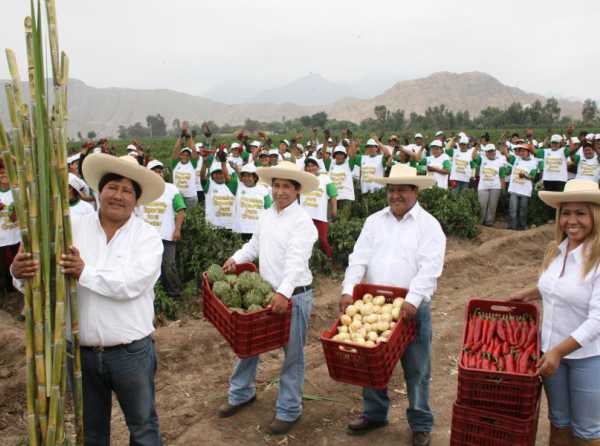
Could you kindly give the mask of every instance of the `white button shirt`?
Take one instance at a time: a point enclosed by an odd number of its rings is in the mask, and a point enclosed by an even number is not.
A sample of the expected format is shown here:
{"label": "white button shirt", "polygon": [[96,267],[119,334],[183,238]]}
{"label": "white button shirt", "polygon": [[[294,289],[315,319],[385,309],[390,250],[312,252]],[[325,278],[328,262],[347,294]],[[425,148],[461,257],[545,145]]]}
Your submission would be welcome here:
{"label": "white button shirt", "polygon": [[[571,359],[577,359],[600,355],[600,270],[596,268],[582,278],[583,256],[583,245],[579,246],[566,255],[567,238],[559,245],[560,253],[540,276],[538,283],[538,288],[542,297],[543,307],[542,342],[542,351],[547,352],[554,347],[569,337],[573,337],[582,347],[565,357]],[[564,261],[564,274],[560,275]]]}
{"label": "white button shirt", "polygon": [[154,332],[154,285],[159,277],[163,248],[161,237],[155,229],[133,214],[126,224],[119,229],[108,243],[97,213],[72,218],[73,245],[79,250],[85,266],[78,283],[78,293],[80,332],[80,342],[82,346],[101,346],[106,347],[129,343],[143,338]]}
{"label": "white button shirt", "polygon": [[292,295],[295,287],[311,285],[313,279],[309,264],[313,246],[318,237],[317,231],[310,216],[296,201],[278,213],[275,205],[263,212],[259,219],[257,229],[250,240],[232,256],[236,263],[252,262],[258,257],[261,276],[272,285],[275,290],[289,299]]}
{"label": "white button shirt", "polygon": [[409,289],[405,300],[418,308],[421,302],[430,300],[436,288],[437,278],[442,274],[446,243],[446,239],[439,222],[417,203],[400,221],[393,215],[389,207],[375,213],[367,218],[349,260],[343,284],[343,294],[352,294],[354,286],[363,280],[367,283],[400,287]]}

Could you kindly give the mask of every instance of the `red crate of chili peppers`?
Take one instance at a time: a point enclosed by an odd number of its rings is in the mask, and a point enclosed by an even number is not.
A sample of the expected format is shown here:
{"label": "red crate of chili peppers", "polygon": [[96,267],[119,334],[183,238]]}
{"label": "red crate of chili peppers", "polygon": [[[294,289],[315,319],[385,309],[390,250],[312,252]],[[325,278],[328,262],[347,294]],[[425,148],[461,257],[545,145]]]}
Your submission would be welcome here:
{"label": "red crate of chili peppers", "polygon": [[468,302],[465,315],[464,343],[459,363],[458,390],[457,403],[516,417],[529,417],[535,413],[541,390],[541,382],[535,366],[540,356],[539,321],[539,309],[534,305],[522,303],[473,299]]}

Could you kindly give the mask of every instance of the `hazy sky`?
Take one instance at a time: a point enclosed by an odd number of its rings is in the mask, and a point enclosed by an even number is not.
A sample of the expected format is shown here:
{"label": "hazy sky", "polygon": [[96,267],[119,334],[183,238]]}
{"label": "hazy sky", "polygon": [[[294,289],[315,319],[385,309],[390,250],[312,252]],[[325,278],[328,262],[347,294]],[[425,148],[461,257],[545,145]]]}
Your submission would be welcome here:
{"label": "hazy sky", "polygon": [[[56,0],[61,44],[71,57],[71,76],[97,87],[168,88],[199,95],[216,84],[229,81],[275,87],[312,72],[318,72],[331,81],[352,83],[364,78],[406,79],[424,76],[437,71],[484,71],[505,83],[528,91],[549,95],[600,98],[600,46],[598,40],[600,17],[600,0],[504,0],[418,1],[292,0],[161,0]],[[16,49],[21,65],[25,62],[23,19],[28,12],[29,0],[2,0],[2,13],[0,17],[0,46]],[[9,77],[3,57],[0,63],[0,78]]]}

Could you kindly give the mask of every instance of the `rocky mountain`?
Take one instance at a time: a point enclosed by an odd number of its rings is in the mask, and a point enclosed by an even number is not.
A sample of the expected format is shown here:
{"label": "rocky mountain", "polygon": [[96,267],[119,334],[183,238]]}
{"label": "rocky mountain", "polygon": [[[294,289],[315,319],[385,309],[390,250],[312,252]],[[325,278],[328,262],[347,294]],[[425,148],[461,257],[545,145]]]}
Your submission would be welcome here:
{"label": "rocky mountain", "polygon": [[[196,122],[212,120],[219,124],[242,124],[247,118],[264,121],[271,121],[294,118],[324,110],[330,117],[358,122],[372,116],[375,105],[386,105],[390,110],[403,109],[407,115],[414,111],[422,114],[429,106],[445,104],[447,108],[457,111],[468,110],[474,117],[486,106],[505,108],[517,100],[523,104],[533,103],[536,99],[545,100],[541,95],[527,93],[517,88],[506,86],[492,76],[480,72],[456,73],[441,72],[433,74],[425,78],[399,82],[379,95],[369,99],[344,99],[325,105],[336,97],[342,97],[344,90],[337,84],[333,84],[317,75],[310,75],[285,87],[264,92],[255,98],[256,102],[230,105],[204,98],[170,90],[146,90],[119,88],[94,88],[77,79],[69,82],[69,135],[74,138],[80,130],[84,135],[91,130],[102,136],[116,136],[119,125],[130,125],[140,122],[144,124],[146,116],[158,113],[164,116],[169,127],[175,118]],[[579,118],[582,104],[577,101],[559,100],[563,115]],[[8,125],[8,115],[4,93],[0,91],[0,118]],[[296,103],[287,102],[277,103],[283,97],[296,97]],[[318,97],[322,105],[316,105]],[[7,81],[0,81],[0,87]]]}
{"label": "rocky mountain", "polygon": [[[487,74],[479,72],[458,73],[440,72],[424,78],[399,82],[379,95],[367,100],[345,100],[337,102],[326,110],[331,117],[355,122],[372,115],[375,105],[385,105],[389,110],[403,109],[407,115],[412,112],[423,113],[428,107],[443,104],[451,110],[458,111],[468,110],[471,116],[476,116],[483,109],[489,106],[507,108],[512,102],[519,102],[524,105],[533,103],[537,98],[543,102],[547,99],[541,95],[528,93],[517,88],[504,85],[497,79]],[[562,116],[580,117],[582,102],[566,100],[559,100]]]}

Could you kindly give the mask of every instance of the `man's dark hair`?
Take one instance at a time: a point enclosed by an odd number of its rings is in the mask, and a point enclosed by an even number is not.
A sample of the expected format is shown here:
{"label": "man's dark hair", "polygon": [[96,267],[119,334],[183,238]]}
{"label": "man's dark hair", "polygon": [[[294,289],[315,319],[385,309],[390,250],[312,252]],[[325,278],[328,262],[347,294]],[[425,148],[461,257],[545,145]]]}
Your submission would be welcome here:
{"label": "man's dark hair", "polygon": [[[107,173],[100,179],[98,187],[100,193],[106,184],[112,181],[120,181],[127,177],[114,173]],[[141,188],[139,184],[133,180],[127,178],[132,182],[133,186],[135,192],[136,200],[140,197],[142,192]]]}
{"label": "man's dark hair", "polygon": [[582,145],[583,148],[589,147],[592,148],[593,146],[593,144],[592,143],[588,141],[584,141]]}
{"label": "man's dark hair", "polygon": [[511,137],[512,138],[517,137],[517,138],[521,137],[519,135],[519,133],[513,133]]}
{"label": "man's dark hair", "polygon": [[274,183],[274,181],[278,179],[291,182],[293,185],[295,189],[295,190],[300,191],[302,186],[301,185],[300,183],[294,180],[281,178],[273,178],[272,181],[272,186]]}

